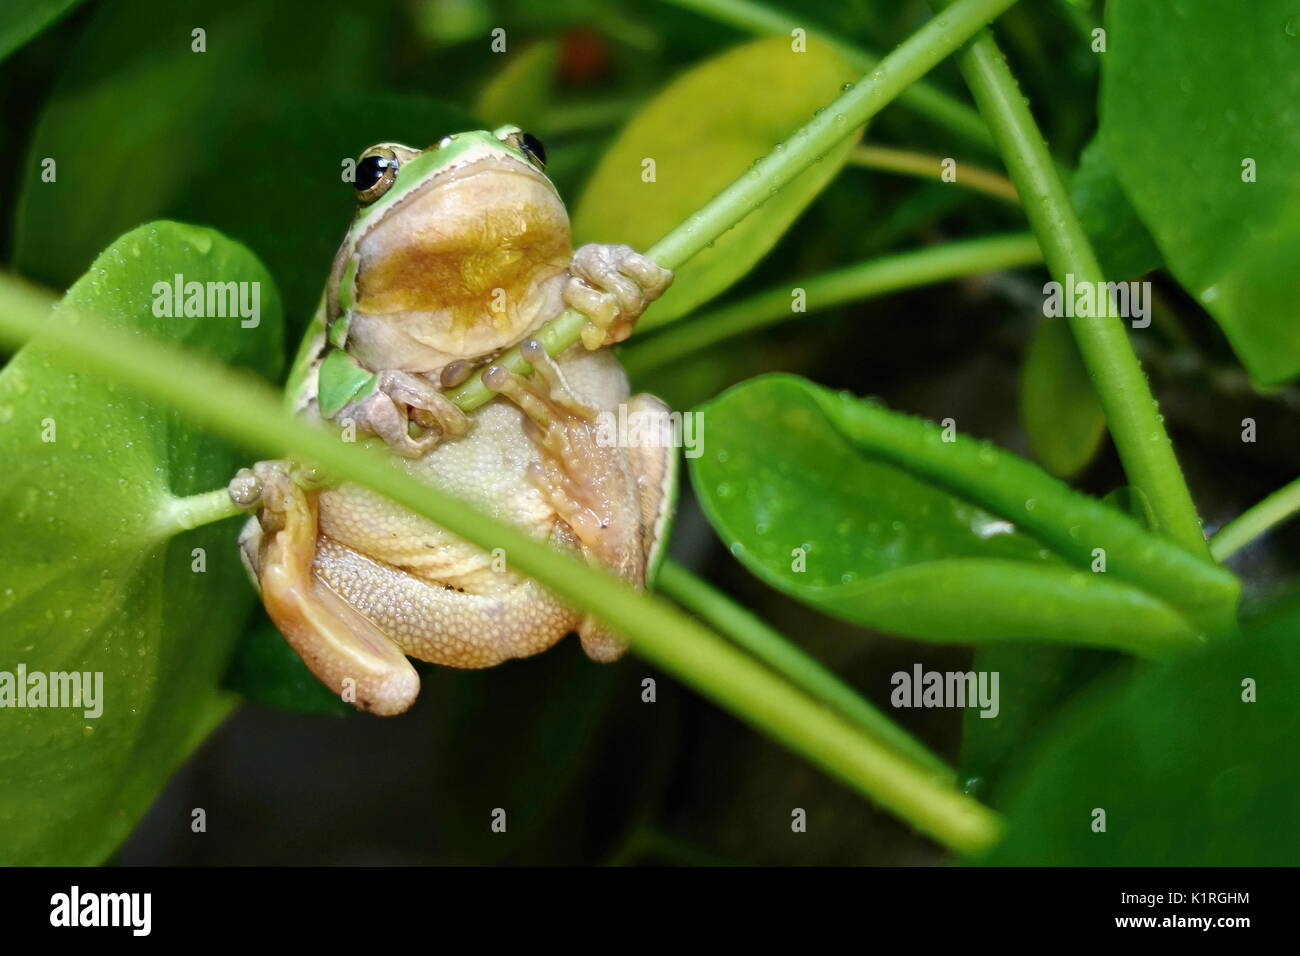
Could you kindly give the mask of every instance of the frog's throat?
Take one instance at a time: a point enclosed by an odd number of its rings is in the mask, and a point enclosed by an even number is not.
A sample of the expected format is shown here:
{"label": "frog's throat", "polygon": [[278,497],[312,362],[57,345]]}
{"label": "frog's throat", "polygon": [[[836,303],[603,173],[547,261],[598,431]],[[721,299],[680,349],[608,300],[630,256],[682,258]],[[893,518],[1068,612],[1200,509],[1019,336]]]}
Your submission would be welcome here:
{"label": "frog's throat", "polygon": [[457,323],[456,315],[446,312],[411,311],[374,316],[358,312],[351,319],[347,350],[364,368],[375,369],[391,368],[420,373],[434,372],[455,361],[467,361],[476,364],[525,339],[562,309],[561,287],[565,273],[560,272],[548,282],[542,282],[500,321],[499,317],[486,315]]}
{"label": "frog's throat", "polygon": [[537,320],[538,303],[547,284],[568,269],[572,254],[567,213],[548,181],[533,172],[484,166],[480,171],[428,189],[358,239],[348,336],[364,321],[372,341],[386,337],[376,323],[391,323],[394,333],[452,357],[474,358],[517,341]]}

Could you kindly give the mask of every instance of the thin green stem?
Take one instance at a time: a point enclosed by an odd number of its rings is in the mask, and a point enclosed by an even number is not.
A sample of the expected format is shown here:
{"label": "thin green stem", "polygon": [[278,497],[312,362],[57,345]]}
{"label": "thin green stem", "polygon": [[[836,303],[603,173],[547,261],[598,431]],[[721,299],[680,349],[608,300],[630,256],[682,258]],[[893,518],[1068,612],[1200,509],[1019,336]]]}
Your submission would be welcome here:
{"label": "thin green stem", "polygon": [[[669,269],[677,269],[735,225],[777,191],[821,159],[837,143],[853,133],[882,108],[1017,0],[958,0],[897,47],[870,72],[805,125],[647,251],[646,256]],[[546,325],[536,337],[552,356],[576,343],[588,319],[570,308]],[[473,410],[494,397],[478,374],[447,394],[462,410]],[[532,371],[516,347],[499,357],[497,363],[521,374]]]}
{"label": "thin green stem", "polygon": [[182,498],[173,499],[168,507],[160,511],[157,518],[162,530],[173,533],[194,528],[245,513],[232,502],[226,489],[218,489],[212,491]]}
{"label": "thin green stem", "polygon": [[[869,72],[882,61],[878,55],[840,39],[800,18],[749,0],[666,0],[668,2],[757,35],[793,35],[794,30],[802,30],[825,43],[859,72]],[[988,150],[993,144],[989,132],[977,112],[967,104],[928,83],[918,82],[899,95],[899,102],[944,128]]]}
{"label": "thin green stem", "polygon": [[[1190,494],[1146,378],[1120,318],[1110,314],[1108,295],[1097,295],[1103,316],[1074,316],[1068,320],[1101,403],[1110,430],[1130,483],[1143,491],[1152,508],[1159,530],[1197,555],[1209,556],[1205,538]],[[957,61],[979,107],[994,134],[1006,167],[1019,191],[1025,213],[1042,247],[1049,272],[1063,287],[1071,275],[1077,288],[1082,282],[1101,290],[1105,277],[1033,115],[990,31],[983,31],[962,52]],[[943,6],[948,0],[934,0],[934,6]]]}
{"label": "thin green stem", "polygon": [[952,779],[954,773],[944,762],[816,660],[758,618],[685,568],[669,560],[661,567],[655,588],[673,599],[772,668],[815,699],[822,701],[865,730],[930,772]]}
{"label": "thin green stem", "polygon": [[1092,31],[1100,25],[1098,18],[1088,2],[1077,3],[1072,0],[1057,0],[1057,4],[1081,40],[1089,44],[1092,40]]}
{"label": "thin green stem", "polygon": [[[944,159],[937,156],[876,145],[861,144],[850,153],[849,163],[869,169],[905,174],[919,178],[942,181]],[[952,180],[954,184],[982,192],[1008,202],[1018,204],[1019,196],[1013,183],[1004,176],[989,170],[963,163],[955,167],[956,177]]]}
{"label": "thin green stem", "polygon": [[810,312],[874,296],[956,278],[1041,262],[1041,252],[1033,235],[1022,233],[948,243],[920,250],[882,257],[770,289],[633,341],[619,353],[630,374],[636,375],[684,357],[731,337],[805,315],[794,308],[796,290],[802,290],[803,307]]}
{"label": "thin green stem", "polygon": [[379,449],[343,442],[339,434],[294,419],[273,389],[248,374],[140,334],[114,328],[100,318],[60,308],[51,322],[50,298],[13,279],[0,279],[0,340],[17,346],[32,338],[57,350],[81,370],[105,375],[225,437],[263,454],[314,462],[335,479],[355,481],[485,549],[503,548],[512,566],[603,621],[626,638],[637,652],[950,848],[964,854],[979,854],[996,840],[1000,825],[997,815],[804,694],[764,666],[660,598],[634,590],[609,573],[572,558],[479,511],[441,489],[415,479]]}
{"label": "thin green stem", "polygon": [[1300,477],[1268,496],[1222,528],[1210,541],[1210,549],[1214,558],[1222,563],[1255,538],[1277,525],[1290,519],[1300,512]]}

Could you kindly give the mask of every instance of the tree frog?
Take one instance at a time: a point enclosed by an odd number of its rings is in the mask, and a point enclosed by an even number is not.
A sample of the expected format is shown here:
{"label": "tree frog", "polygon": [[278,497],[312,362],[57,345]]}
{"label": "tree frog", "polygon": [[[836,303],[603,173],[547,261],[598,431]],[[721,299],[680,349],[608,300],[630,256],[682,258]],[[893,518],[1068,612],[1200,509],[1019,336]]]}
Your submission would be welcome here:
{"label": "tree frog", "polygon": [[[626,374],[606,345],[625,339],[639,315],[670,284],[673,274],[627,246],[591,244],[572,250],[567,210],[544,171],[545,151],[536,138],[514,126],[450,134],[423,151],[388,142],[365,150],[356,165],[357,212],[334,261],[328,284],[290,377],[285,396],[299,415],[351,429],[391,450],[403,468],[553,546],[603,566],[643,588],[661,551],[675,493],[676,455],[667,447],[619,447],[603,438],[597,419],[623,405],[644,424],[667,423],[668,408],[653,395],[630,396]],[[354,483],[322,488],[292,462],[267,461],[241,471],[229,485],[232,500],[255,513],[240,536],[241,555],[277,628],[320,680],[363,710],[389,715],[407,710],[418,694],[420,679],[406,656],[453,667],[480,668],[539,653],[576,628],[586,654],[596,661],[615,661],[625,649],[619,637],[510,567],[507,555],[489,553]],[[552,359],[532,335],[568,305],[588,317],[580,343]],[[499,398],[466,415],[441,392],[478,370]],[[502,351],[518,344],[535,371],[528,379],[491,363]]]}

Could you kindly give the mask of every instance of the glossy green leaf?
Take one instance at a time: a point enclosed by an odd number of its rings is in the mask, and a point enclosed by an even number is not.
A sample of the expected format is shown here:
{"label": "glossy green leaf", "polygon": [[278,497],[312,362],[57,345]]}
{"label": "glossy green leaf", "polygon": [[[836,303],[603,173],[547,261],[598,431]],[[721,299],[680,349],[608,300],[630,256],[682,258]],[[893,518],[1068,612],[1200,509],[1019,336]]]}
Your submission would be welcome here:
{"label": "glossy green leaf", "polygon": [[[789,375],[770,375],[739,385],[703,407],[705,454],[691,461],[694,487],[713,526],[739,560],[768,583],[830,614],[904,635],[954,641],[1007,639],[1048,640],[1121,647],[1155,656],[1197,642],[1196,634],[1229,631],[1239,585],[1232,575],[1145,531],[1130,518],[1070,489],[1029,463],[995,447]],[[1098,548],[1105,552],[1105,572],[1095,572]]]}
{"label": "glossy green leaf", "polygon": [[1214,0],[1183,0],[1171,6],[1139,0],[1112,0],[1106,8],[1109,49],[1102,59],[1101,134],[1120,181],[1162,250],[1172,273],[1218,321],[1249,373],[1263,383],[1279,383],[1300,374],[1300,322],[1295,321],[1300,282],[1294,251],[1300,246],[1300,179],[1295,174],[1295,159],[1300,153],[1300,126],[1295,109],[1300,96],[1298,12],[1292,0],[1258,0],[1247,8]]}
{"label": "glossy green leaf", "polygon": [[[180,762],[225,713],[232,699],[217,686],[254,599],[238,560],[230,521],[184,531],[189,521],[176,499],[222,486],[244,457],[176,416],[60,359],[40,345],[22,348],[0,375],[0,498],[5,524],[0,539],[0,671],[102,672],[102,716],[89,718],[76,708],[5,710],[0,757],[0,861],[9,864],[94,864],[102,861],[131,829]],[[176,340],[268,377],[277,376],[282,352],[280,303],[272,278],[246,249],[209,230],[164,222],[139,227],[112,244],[70,290],[64,302],[115,318],[125,327]],[[179,274],[187,281],[257,283],[261,321],[244,329],[239,318],[155,317],[153,286]],[[51,321],[74,321],[65,311]]]}
{"label": "glossy green leaf", "polygon": [[[823,44],[809,38],[807,53],[792,52],[789,37],[774,37],[749,43],[708,60],[675,80],[638,113],[613,143],[594,172],[572,216],[575,239],[580,242],[622,242],[644,251],[681,223],[840,94],[842,85],[856,78],[850,68]],[[857,137],[849,137],[678,271],[673,285],[642,322],[654,326],[686,313],[729,287],[765,255],[800,213],[840,169]]]}
{"label": "glossy green leaf", "polygon": [[1077,475],[1094,458],[1106,432],[1106,420],[1067,322],[1060,318],[1048,318],[1038,325],[1029,344],[1021,374],[1019,400],[1020,419],[1034,457],[1050,473],[1065,478]]}
{"label": "glossy green leaf", "polygon": [[5,58],[49,27],[82,1],[80,0],[7,0],[0,8],[0,61]]}
{"label": "glossy green leaf", "polygon": [[[1021,767],[1007,802],[1007,836],[987,860],[996,864],[1146,866],[1292,865],[1300,855],[1300,761],[1296,761],[1296,742],[1300,737],[1300,701],[1293,690],[1300,679],[1300,604],[1294,602],[1247,629],[1246,639],[1227,642],[1171,664],[1150,669],[1136,679],[1081,705]],[[1105,833],[1093,830],[1096,809],[1105,810]],[[1255,702],[1245,702],[1246,680],[1255,682]]]}
{"label": "glossy green leaf", "polygon": [[1113,281],[1130,280],[1158,268],[1164,261],[1149,232],[1142,223],[1120,184],[1100,137],[1094,137],[1081,153],[1078,166],[1070,182],[1071,200],[1106,276]]}
{"label": "glossy green leaf", "polygon": [[550,101],[554,77],[559,55],[559,45],[555,40],[546,39],[537,42],[507,61],[502,69],[482,88],[473,112],[489,127],[515,123],[526,128],[540,120]]}

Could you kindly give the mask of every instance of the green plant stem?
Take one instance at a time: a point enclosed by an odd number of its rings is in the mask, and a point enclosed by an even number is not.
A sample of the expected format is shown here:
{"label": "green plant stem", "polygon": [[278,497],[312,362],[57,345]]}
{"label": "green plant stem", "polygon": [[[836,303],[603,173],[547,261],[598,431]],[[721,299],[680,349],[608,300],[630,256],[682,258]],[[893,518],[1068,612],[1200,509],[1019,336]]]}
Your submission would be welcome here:
{"label": "green plant stem", "polygon": [[952,780],[954,772],[938,757],[862,697],[833,673],[747,610],[680,565],[668,559],[661,567],[655,587],[695,614],[814,698],[823,702],[928,771]]}
{"label": "green plant stem", "polygon": [[1032,234],[1021,233],[948,243],[919,250],[881,257],[767,290],[691,319],[635,339],[621,350],[620,357],[630,374],[636,375],[691,354],[736,335],[759,329],[781,321],[803,317],[804,313],[792,310],[792,292],[802,288],[808,312],[891,292],[961,277],[1042,262],[1040,248]]}
{"label": "green plant stem", "polygon": [[[677,269],[826,154],[839,141],[852,134],[891,101],[1016,0],[958,0],[897,47],[870,72],[733,183],[648,250],[645,255],[666,268]],[[570,308],[546,325],[536,336],[552,356],[575,344],[588,318]],[[462,410],[473,410],[494,397],[483,383],[479,373],[447,394]],[[497,363],[521,374],[532,371],[516,347],[499,357]]]}
{"label": "green plant stem", "polygon": [[[842,40],[833,35],[789,14],[749,0],[666,0],[673,4],[757,35],[791,35],[795,29],[803,29],[810,35],[820,39],[857,70],[868,73],[882,61],[878,55]],[[929,83],[918,82],[899,95],[899,101],[930,120],[969,141],[987,149],[993,145],[989,132],[976,110]]]}
{"label": "green plant stem", "polygon": [[1223,562],[1251,541],[1271,528],[1288,520],[1300,512],[1300,478],[1297,478],[1257,503],[1221,529],[1210,541],[1210,549],[1214,559]]}
{"label": "green plant stem", "polygon": [[[850,153],[849,162],[860,167],[941,181],[943,170],[941,157],[876,145],[861,144]],[[1018,204],[1019,196],[1013,183],[1005,177],[986,169],[963,163],[957,165],[957,175],[952,184],[983,192],[1005,201]]]}
{"label": "green plant stem", "polygon": [[[1142,490],[1151,506],[1159,531],[1194,553],[1210,557],[1197,513],[1148,383],[1119,316],[1100,317],[1075,316],[1068,320],[1105,414],[1115,444],[1130,483]],[[997,142],[1006,167],[1018,189],[1027,218],[1039,240],[1051,276],[1064,285],[1069,274],[1078,282],[1101,284],[1106,280],[1037,124],[991,32],[983,30],[958,57],[959,66]],[[943,7],[948,0],[932,0],[932,6]]]}
{"label": "green plant stem", "polygon": [[180,531],[188,530],[245,513],[232,502],[227,490],[223,488],[182,498],[173,499],[170,506],[159,513],[158,518],[163,530],[174,534]]}
{"label": "green plant stem", "polygon": [[1075,30],[1082,41],[1089,44],[1092,42],[1092,30],[1100,26],[1098,19],[1087,0],[1081,3],[1077,3],[1072,0],[1057,0],[1057,5]]}
{"label": "green plant stem", "polygon": [[992,812],[797,690],[765,667],[660,598],[634,590],[610,574],[561,553],[407,473],[380,449],[347,444],[337,434],[293,419],[274,390],[252,376],[143,335],[114,328],[101,319],[62,308],[51,318],[51,299],[14,280],[0,278],[0,339],[16,347],[31,338],[56,349],[83,371],[106,376],[244,446],[270,456],[290,454],[298,460],[314,462],[335,479],[355,481],[486,549],[503,548],[512,566],[608,624],[645,657],[953,850],[972,855],[989,848],[998,836],[999,820]]}

